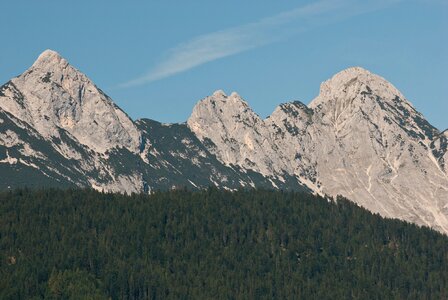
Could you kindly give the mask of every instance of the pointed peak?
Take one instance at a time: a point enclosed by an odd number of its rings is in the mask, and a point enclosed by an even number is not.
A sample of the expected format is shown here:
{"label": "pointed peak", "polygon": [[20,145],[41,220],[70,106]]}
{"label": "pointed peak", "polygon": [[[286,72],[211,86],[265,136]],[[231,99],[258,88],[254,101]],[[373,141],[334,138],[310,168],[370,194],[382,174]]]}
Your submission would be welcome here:
{"label": "pointed peak", "polygon": [[41,53],[35,62],[34,61],[33,67],[38,67],[50,65],[60,64],[67,65],[68,63],[59,53],[53,50],[49,49],[47,49]]}
{"label": "pointed peak", "polygon": [[22,80],[28,81],[30,76],[32,77],[39,78],[38,82],[39,81],[44,83],[55,82],[61,86],[62,80],[66,79],[71,78],[75,81],[81,81],[88,82],[93,84],[89,78],[84,74],[80,71],[74,67],[64,58],[57,52],[53,50],[47,49],[41,53],[35,62],[27,70],[18,77]]}
{"label": "pointed peak", "polygon": [[50,49],[47,49],[40,54],[38,59],[42,58],[53,57],[61,57],[59,53],[55,51]]}

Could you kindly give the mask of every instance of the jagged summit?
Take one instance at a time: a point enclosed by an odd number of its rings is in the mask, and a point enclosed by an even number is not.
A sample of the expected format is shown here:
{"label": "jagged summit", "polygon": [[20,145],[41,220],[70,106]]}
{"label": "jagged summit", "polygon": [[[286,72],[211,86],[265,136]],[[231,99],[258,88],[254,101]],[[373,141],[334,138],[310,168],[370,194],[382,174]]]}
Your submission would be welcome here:
{"label": "jagged summit", "polygon": [[198,101],[193,110],[192,116],[202,116],[207,117],[214,114],[233,113],[243,110],[250,110],[248,103],[237,93],[233,91],[229,96],[222,90],[216,90],[213,94]]}
{"label": "jagged summit", "polygon": [[[224,101],[228,99],[230,99],[245,102],[241,96],[236,92],[234,91],[229,95],[227,95],[224,91],[220,89],[221,90],[216,90],[216,91],[212,93],[212,95],[202,99],[206,101],[211,99]],[[199,103],[202,101],[198,102]]]}
{"label": "jagged summit", "polygon": [[242,99],[240,95],[233,91],[228,97],[221,91],[217,91],[210,96],[201,100],[196,104],[190,117],[187,122],[188,126],[201,141],[207,140],[212,142],[217,147],[211,151],[227,165],[241,165],[254,170],[263,174],[267,174],[279,172],[284,167],[272,161],[277,159],[273,145],[266,138],[269,134],[268,130],[263,121],[249,106],[247,102]]}
{"label": "jagged summit", "polygon": [[213,92],[212,97],[215,97],[226,98],[227,96],[224,91],[220,89],[221,90],[215,90],[217,91]]}

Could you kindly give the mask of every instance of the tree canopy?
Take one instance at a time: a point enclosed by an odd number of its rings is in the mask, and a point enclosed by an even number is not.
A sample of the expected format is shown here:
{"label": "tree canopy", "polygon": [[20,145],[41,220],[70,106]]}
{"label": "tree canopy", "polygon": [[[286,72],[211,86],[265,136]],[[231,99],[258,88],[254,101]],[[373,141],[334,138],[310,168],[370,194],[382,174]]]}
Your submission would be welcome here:
{"label": "tree canopy", "polygon": [[103,193],[87,190],[68,190],[50,189],[36,190],[21,189],[0,193],[0,299],[7,299],[283,299],[448,299],[448,238],[436,231],[397,220],[384,219],[342,198],[333,201],[305,193],[250,190],[231,192],[213,189],[193,192],[182,190],[155,193],[151,195],[127,195]]}

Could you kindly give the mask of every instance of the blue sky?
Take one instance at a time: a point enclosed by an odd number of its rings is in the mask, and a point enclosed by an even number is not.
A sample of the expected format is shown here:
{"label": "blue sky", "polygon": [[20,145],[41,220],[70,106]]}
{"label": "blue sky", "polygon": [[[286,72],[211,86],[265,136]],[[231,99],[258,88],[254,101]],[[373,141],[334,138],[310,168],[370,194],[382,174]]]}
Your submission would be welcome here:
{"label": "blue sky", "polygon": [[339,71],[351,66],[361,66],[388,79],[439,129],[448,129],[448,73],[448,0],[379,0],[355,1],[351,0],[311,1],[215,1],[205,0],[183,1],[30,1],[3,2],[0,29],[2,39],[0,62],[0,82],[4,82],[26,70],[42,51],[48,48],[57,51],[73,65],[85,73],[134,119],[146,117],[164,122],[183,122],[188,118],[195,103],[215,90],[222,89],[229,94],[236,90],[260,116],[267,117],[279,103],[296,100],[308,103],[318,94],[320,83]]}

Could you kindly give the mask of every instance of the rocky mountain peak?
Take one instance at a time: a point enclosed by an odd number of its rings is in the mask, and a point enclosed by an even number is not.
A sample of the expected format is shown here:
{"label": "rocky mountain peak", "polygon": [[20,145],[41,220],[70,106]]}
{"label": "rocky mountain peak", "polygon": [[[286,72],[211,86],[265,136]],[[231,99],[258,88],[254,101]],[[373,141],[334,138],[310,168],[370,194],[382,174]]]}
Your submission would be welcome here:
{"label": "rocky mountain peak", "polygon": [[56,52],[51,50],[47,50],[42,53],[31,67],[21,75],[13,79],[2,87],[2,92],[0,96],[0,106],[6,111],[29,124],[46,138],[54,137],[59,138],[59,130],[64,130],[71,134],[82,144],[97,152],[102,152],[115,147],[124,147],[134,152],[138,151],[140,142],[140,134],[130,118],[113,103],[111,99],[95,86],[89,78],[72,66]]}
{"label": "rocky mountain peak", "polygon": [[193,132],[202,140],[204,133],[210,130],[212,124],[220,127],[224,127],[235,119],[257,119],[257,117],[248,106],[246,102],[237,94],[233,93],[228,97],[222,90],[218,90],[211,95],[201,100],[196,104],[190,117],[187,122],[188,125]]}
{"label": "rocky mountain peak", "polygon": [[236,92],[234,91],[230,94],[229,98],[241,99],[242,101],[242,97]]}
{"label": "rocky mountain peak", "polygon": [[54,69],[55,64],[56,65],[60,65],[64,66],[68,65],[68,62],[57,52],[53,50],[49,49],[48,49],[44,51],[39,55],[39,56],[32,66],[34,68],[45,68]]}
{"label": "rocky mountain peak", "polygon": [[385,129],[386,127],[393,131],[399,129],[404,131],[411,137],[416,139],[430,141],[439,131],[429,124],[425,119],[401,93],[398,89],[385,79],[362,68],[358,67],[354,67],[339,72],[330,79],[321,84],[320,94],[308,105],[322,118],[324,123],[334,126],[338,130],[342,128],[348,122],[352,122],[356,123],[363,120],[373,123]]}
{"label": "rocky mountain peak", "polygon": [[198,105],[203,105],[208,103],[212,103],[212,105],[221,107],[222,106],[230,106],[237,105],[237,106],[241,105],[245,106],[249,106],[245,100],[236,92],[235,91],[228,95],[222,90],[217,90],[210,96],[205,98],[199,102],[198,101]]}
{"label": "rocky mountain peak", "polygon": [[206,141],[211,144],[211,151],[227,165],[238,165],[265,174],[280,171],[280,167],[272,162],[272,158],[276,156],[272,144],[268,139],[269,133],[264,121],[250,108],[248,104],[241,96],[234,92],[227,96],[221,91],[217,91],[210,96],[205,98],[198,102],[187,122],[188,126],[201,141]]}
{"label": "rocky mountain peak", "polygon": [[199,129],[198,124],[204,121],[211,121],[216,122],[220,120],[224,122],[235,119],[242,119],[251,120],[257,122],[260,118],[254,113],[246,102],[236,92],[232,92],[228,97],[222,90],[218,90],[211,95],[201,100],[196,104],[190,117],[187,123],[191,126],[192,129]]}
{"label": "rocky mountain peak", "polygon": [[[78,88],[74,86],[86,85],[87,84],[94,85],[88,77],[71,65],[69,63],[66,59],[61,56],[58,52],[48,49],[41,53],[31,67],[20,76],[11,81],[26,81],[37,77],[41,80],[37,83],[41,85],[49,85],[56,84],[61,86],[65,91],[70,93]],[[76,96],[75,94],[70,96]]]}
{"label": "rocky mountain peak", "polygon": [[227,96],[223,90],[216,90],[212,95],[212,97],[219,98],[227,98]]}
{"label": "rocky mountain peak", "polygon": [[[367,70],[360,67],[351,67],[336,74],[331,78],[321,84],[319,96],[310,103],[310,107],[314,108],[320,105],[325,105],[329,100],[334,103],[336,99],[339,102],[351,101],[356,97],[373,95],[387,101],[391,101],[396,98],[404,99],[404,96],[389,82],[385,79]],[[407,105],[412,106],[408,102]]]}

